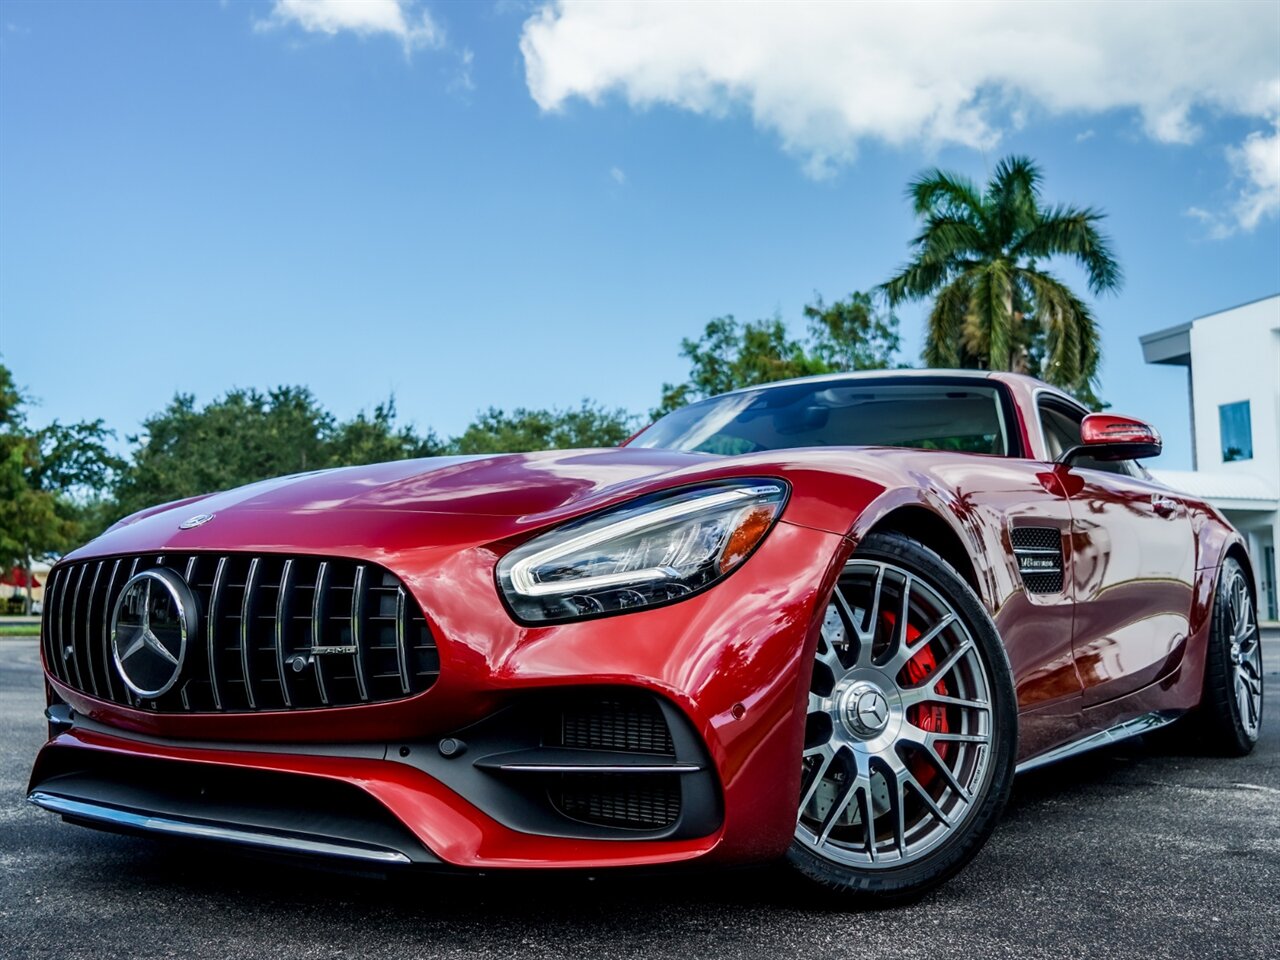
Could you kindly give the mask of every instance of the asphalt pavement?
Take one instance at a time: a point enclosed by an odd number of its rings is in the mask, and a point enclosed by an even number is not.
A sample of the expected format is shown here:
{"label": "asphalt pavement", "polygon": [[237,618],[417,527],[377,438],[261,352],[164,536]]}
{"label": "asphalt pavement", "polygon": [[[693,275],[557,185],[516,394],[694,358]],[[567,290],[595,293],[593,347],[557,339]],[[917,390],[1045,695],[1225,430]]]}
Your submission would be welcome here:
{"label": "asphalt pavement", "polygon": [[[0,956],[70,960],[118,957],[179,958],[497,957],[676,958],[687,960],[789,957],[929,958],[996,957],[1274,958],[1280,955],[1280,722],[1264,722],[1263,738],[1252,756],[1234,761],[1207,757],[1137,740],[1022,776],[996,834],[971,866],[940,890],[911,907],[874,911],[836,911],[813,902],[803,886],[778,867],[583,876],[515,875],[362,877],[258,860],[222,850],[176,846],[71,827],[23,802],[30,762],[45,735],[37,647],[33,640],[0,640]],[[1280,692],[1280,636],[1273,630],[1264,648],[1270,689]]]}

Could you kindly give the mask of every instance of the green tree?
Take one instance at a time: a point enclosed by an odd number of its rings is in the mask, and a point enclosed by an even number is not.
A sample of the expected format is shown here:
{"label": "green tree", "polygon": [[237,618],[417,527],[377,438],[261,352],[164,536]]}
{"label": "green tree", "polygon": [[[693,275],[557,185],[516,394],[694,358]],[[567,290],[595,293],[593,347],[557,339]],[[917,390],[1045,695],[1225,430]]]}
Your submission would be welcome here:
{"label": "green tree", "polygon": [[517,408],[509,414],[500,409],[491,408],[484,412],[459,436],[450,441],[447,447],[448,452],[459,454],[494,454],[556,449],[607,447],[618,446],[635,431],[635,418],[622,409],[608,409],[585,400],[578,408],[562,409],[535,409]]}
{"label": "green tree", "polygon": [[882,369],[893,366],[900,344],[897,315],[878,310],[872,295],[864,292],[855,292],[827,306],[819,295],[814,304],[804,307],[804,315],[809,321],[810,354],[828,372]]}
{"label": "green tree", "polygon": [[165,410],[144,420],[142,433],[129,439],[135,444],[132,461],[115,488],[118,514],[124,515],[155,504],[228,489],[267,478],[332,467],[439,454],[443,447],[432,432],[421,438],[408,426],[397,426],[394,399],[376,406],[370,416],[363,413],[341,424],[306,387],[284,386],[265,392],[235,388],[201,408],[190,394],[177,394]]}
{"label": "green tree", "polygon": [[281,387],[264,393],[251,389],[234,389],[200,409],[191,394],[177,394],[165,409],[143,421],[141,434],[128,438],[135,446],[131,463],[115,490],[121,515],[157,504],[216,491],[263,479],[329,466],[324,439],[333,426],[333,416],[324,410],[308,389],[299,387]]}
{"label": "green tree", "polygon": [[966,178],[936,168],[913,181],[907,191],[923,229],[912,242],[913,258],[880,288],[893,306],[909,300],[933,298],[923,359],[930,366],[1010,370],[1035,374],[1095,405],[1100,346],[1097,324],[1089,306],[1060,279],[1040,267],[1045,260],[1067,257],[1083,268],[1092,295],[1118,290],[1122,277],[1107,236],[1098,228],[1105,215],[1094,209],[1063,205],[1045,207],[1041,202],[1042,171],[1031,159],[1016,156],[1003,159],[983,191]]}
{"label": "green tree", "polygon": [[[57,421],[36,431],[29,428],[24,414],[28,401],[18,389],[8,368],[0,363],[0,563],[6,571],[16,564],[26,571],[29,585],[33,560],[65,550],[92,533],[101,496],[123,464],[107,447],[113,435],[100,420],[65,425]],[[30,609],[30,586],[26,606]]]}
{"label": "green tree", "polygon": [[394,397],[375,406],[372,415],[367,416],[362,410],[352,420],[336,425],[328,441],[328,462],[335,466],[368,464],[439,455],[445,451],[445,446],[432,430],[428,430],[424,436],[418,436],[410,425],[398,426]]}
{"label": "green tree", "polygon": [[793,338],[781,316],[741,324],[731,315],[710,319],[699,339],[682,339],[680,354],[691,362],[689,377],[683,384],[664,384],[660,405],[650,414],[655,419],[691,401],[745,387],[806,375],[891,367],[899,344],[896,315],[878,311],[871,294],[856,292],[827,306],[820,296],[803,310],[808,322],[807,338]]}

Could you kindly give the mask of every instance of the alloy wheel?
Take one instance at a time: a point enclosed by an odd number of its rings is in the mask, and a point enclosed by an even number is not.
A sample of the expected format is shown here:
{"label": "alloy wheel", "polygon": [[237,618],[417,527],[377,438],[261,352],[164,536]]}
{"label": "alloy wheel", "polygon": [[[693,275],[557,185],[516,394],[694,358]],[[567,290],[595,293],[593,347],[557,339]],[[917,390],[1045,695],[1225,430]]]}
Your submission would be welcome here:
{"label": "alloy wheel", "polygon": [[963,826],[979,804],[993,757],[992,683],[978,646],[958,611],[934,588],[907,569],[888,562],[856,558],[846,565],[824,617],[809,696],[795,839],[821,857],[842,865],[871,869],[903,866],[927,855]]}
{"label": "alloy wheel", "polygon": [[1243,572],[1237,568],[1227,588],[1228,608],[1228,655],[1232,670],[1234,690],[1241,724],[1251,740],[1256,738],[1260,728],[1262,701],[1262,670],[1260,637],[1250,592]]}

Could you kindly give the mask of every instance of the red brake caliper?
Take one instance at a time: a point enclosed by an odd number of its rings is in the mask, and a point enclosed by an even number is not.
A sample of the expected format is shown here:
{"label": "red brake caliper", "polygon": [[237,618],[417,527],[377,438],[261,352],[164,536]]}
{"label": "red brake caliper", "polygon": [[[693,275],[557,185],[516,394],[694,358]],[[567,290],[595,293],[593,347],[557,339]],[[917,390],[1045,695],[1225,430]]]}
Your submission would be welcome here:
{"label": "red brake caliper", "polygon": [[[946,707],[940,704],[922,703],[910,708],[908,719],[923,730],[932,733],[949,733],[949,724]],[[937,669],[937,661],[931,649],[926,645],[908,661],[905,667],[907,681],[912,685],[918,685]],[[911,758],[909,765],[912,773],[921,784],[927,787],[938,774],[933,764],[923,757],[916,755]],[[914,644],[920,636],[920,630],[909,624],[906,631],[908,645]],[[938,743],[937,750],[939,757],[946,760],[949,744]],[[939,681],[934,688],[937,693],[946,695],[945,681]],[[885,614],[891,618],[892,614]]]}

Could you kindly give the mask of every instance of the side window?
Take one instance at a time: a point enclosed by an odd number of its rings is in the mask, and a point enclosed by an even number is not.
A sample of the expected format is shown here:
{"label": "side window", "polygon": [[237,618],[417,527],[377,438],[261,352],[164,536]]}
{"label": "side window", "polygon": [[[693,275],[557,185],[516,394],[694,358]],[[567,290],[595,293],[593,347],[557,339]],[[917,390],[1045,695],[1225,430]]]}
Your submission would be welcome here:
{"label": "side window", "polygon": [[[1041,425],[1045,440],[1047,457],[1054,461],[1065,451],[1080,444],[1081,435],[1080,423],[1085,415],[1083,411],[1062,404],[1041,402],[1039,406]],[[1080,456],[1073,461],[1077,467],[1128,476],[1135,475],[1130,461],[1102,461],[1089,457]]]}
{"label": "side window", "polygon": [[1041,424],[1046,446],[1046,455],[1051,460],[1055,460],[1070,448],[1079,445],[1081,436],[1080,431],[1080,418],[1073,418],[1057,409],[1041,403],[1039,407]]}

